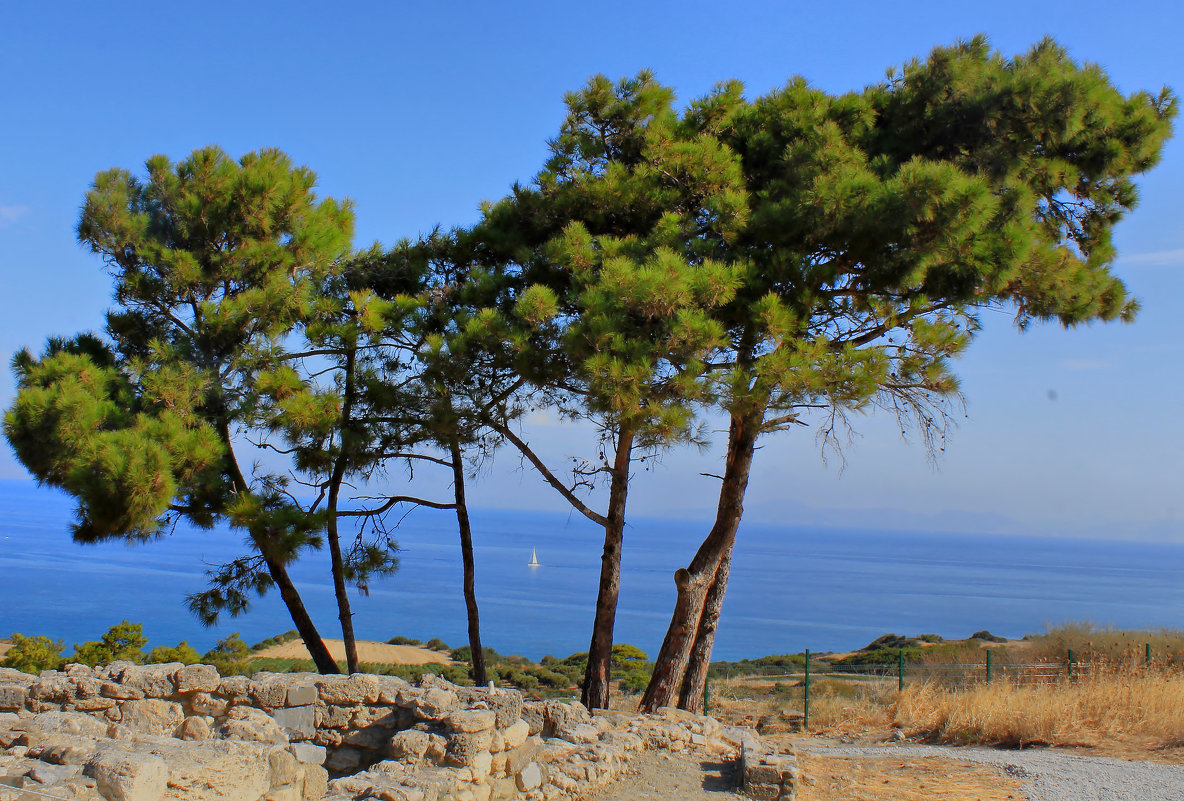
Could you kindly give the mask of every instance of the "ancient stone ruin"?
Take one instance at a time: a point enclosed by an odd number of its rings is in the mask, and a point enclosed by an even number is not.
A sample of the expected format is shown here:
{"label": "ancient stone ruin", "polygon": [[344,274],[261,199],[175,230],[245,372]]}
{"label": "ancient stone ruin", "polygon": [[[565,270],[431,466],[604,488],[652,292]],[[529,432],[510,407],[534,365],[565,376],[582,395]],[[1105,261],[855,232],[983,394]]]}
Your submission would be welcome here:
{"label": "ancient stone ruin", "polygon": [[591,714],[579,702],[526,701],[517,690],[460,687],[426,674],[416,685],[395,677],[360,674],[340,676],[259,673],[253,676],[221,676],[213,666],[172,664],[141,666],[119,662],[98,669],[76,664],[35,676],[0,668],[0,801],[54,798],[118,801],[163,801],[167,799],[222,799],[226,801],[345,801],[368,798],[396,801],[520,799],[535,801],[572,798],[620,777],[632,756],[645,749],[662,749],[740,761],[742,785],[754,799],[792,799],[796,774],[791,755],[772,752],[749,731],[724,726],[712,718],[667,709],[657,715]]}

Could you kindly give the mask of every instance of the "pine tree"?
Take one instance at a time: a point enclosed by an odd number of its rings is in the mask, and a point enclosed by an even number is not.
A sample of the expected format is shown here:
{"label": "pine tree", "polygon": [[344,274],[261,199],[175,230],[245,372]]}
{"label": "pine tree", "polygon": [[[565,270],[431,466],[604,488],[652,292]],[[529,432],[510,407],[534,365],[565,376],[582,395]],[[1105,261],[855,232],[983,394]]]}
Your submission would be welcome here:
{"label": "pine tree", "polygon": [[315,175],[275,149],[249,153],[237,162],[210,146],[173,165],[164,155],[148,160],[146,181],[117,168],[99,174],[85,200],[77,230],[80,241],[103,259],[115,282],[115,306],[108,314],[105,340],[85,333],[70,340],[52,340],[40,360],[23,351],[14,358],[19,394],[4,419],[4,432],[22,462],[39,481],[65,490],[77,499],[74,538],[81,543],[116,538],[143,542],[162,535],[181,517],[202,528],[223,520],[246,533],[254,552],[224,569],[220,577],[235,576],[194,606],[207,619],[221,609],[244,610],[250,595],[276,586],[320,671],[338,672],[286,569],[304,549],[319,546],[323,519],[305,513],[286,492],[282,476],[244,473],[238,455],[242,434],[258,423],[255,382],[286,336],[308,315],[317,290],[348,251],[353,219],[349,204],[315,198]]}
{"label": "pine tree", "polygon": [[796,78],[781,90],[748,102],[737,83],[727,83],[686,112],[703,134],[713,136],[741,159],[747,194],[747,220],[735,239],[714,242],[709,254],[744,271],[743,287],[717,318],[728,328],[729,348],[711,367],[720,382],[720,407],[729,417],[729,435],[715,523],[688,567],[676,573],[677,604],[641,708],[699,708],[753,455],[760,436],[816,419],[830,438],[854,409],[885,408],[939,449],[949,401],[958,387],[950,362],[973,340],[981,310],[1011,306],[1021,327],[1035,320],[1054,320],[1068,327],[1095,320],[1130,320],[1138,307],[1112,272],[1112,228],[1137,201],[1133,177],[1156,164],[1177,108],[1171,93],[1120,95],[1097,65],[1080,66],[1049,39],[1011,60],[992,52],[983,37],[932,52],[861,92],[832,97]]}

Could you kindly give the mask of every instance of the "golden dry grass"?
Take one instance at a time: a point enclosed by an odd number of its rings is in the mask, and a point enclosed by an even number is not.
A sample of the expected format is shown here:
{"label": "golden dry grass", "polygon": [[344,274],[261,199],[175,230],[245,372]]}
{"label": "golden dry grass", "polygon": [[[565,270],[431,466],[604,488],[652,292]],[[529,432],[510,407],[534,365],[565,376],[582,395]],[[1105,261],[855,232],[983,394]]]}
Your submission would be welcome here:
{"label": "golden dry grass", "polygon": [[953,760],[934,758],[904,759],[890,756],[869,758],[799,755],[799,763],[804,779],[797,793],[798,801],[1001,801],[1026,798],[1017,784],[994,769]]}
{"label": "golden dry grass", "polygon": [[[394,645],[370,641],[357,641],[357,649],[360,662],[374,664],[416,665],[432,663],[454,664],[448,655],[418,647],[402,645]],[[312,659],[302,640],[296,639],[261,650],[251,655],[257,657],[292,659]],[[326,638],[325,643],[334,659],[342,662],[345,657],[343,640]]]}
{"label": "golden dry grass", "polygon": [[1103,741],[1138,740],[1169,748],[1184,741],[1184,676],[1174,672],[1130,670],[1091,671],[1072,680],[1046,685],[1023,686],[1004,680],[953,690],[930,684],[907,686],[887,710],[891,721],[915,736],[942,742],[1016,746],[1039,744],[1067,746],[1076,745],[1094,746]]}

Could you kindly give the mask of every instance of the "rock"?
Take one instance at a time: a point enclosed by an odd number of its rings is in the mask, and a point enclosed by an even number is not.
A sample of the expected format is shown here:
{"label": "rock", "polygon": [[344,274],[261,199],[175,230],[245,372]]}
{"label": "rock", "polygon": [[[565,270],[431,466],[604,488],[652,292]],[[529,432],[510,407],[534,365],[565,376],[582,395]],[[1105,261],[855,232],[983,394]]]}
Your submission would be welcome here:
{"label": "rock", "polygon": [[93,736],[66,734],[51,734],[34,747],[27,749],[27,755],[49,763],[63,765],[81,765],[85,763],[96,749],[99,740]]}
{"label": "rock", "polygon": [[38,762],[26,775],[43,785],[62,783],[81,773],[81,764],[59,764],[53,765],[42,762]]}
{"label": "rock", "polygon": [[221,681],[221,678],[216,668],[209,665],[195,664],[181,667],[176,673],[174,679],[177,692],[182,693],[201,692],[208,693],[216,691]]}
{"label": "rock", "polygon": [[460,710],[450,713],[444,721],[446,726],[454,732],[472,733],[490,730],[494,728],[496,717],[493,711],[486,710]]}
{"label": "rock", "polygon": [[0,711],[13,711],[23,709],[28,696],[28,688],[24,686],[14,685],[0,685]]}
{"label": "rock", "polygon": [[100,684],[100,694],[104,697],[119,700],[137,699],[142,699],[146,696],[143,691],[132,687],[128,687],[113,681],[102,681]]}
{"label": "rock", "polygon": [[166,663],[147,665],[130,665],[122,671],[119,680],[124,686],[141,690],[147,698],[167,698],[173,696],[177,691],[175,676],[185,666],[181,663]]}
{"label": "rock", "polygon": [[410,729],[395,734],[390,740],[389,753],[393,758],[413,764],[418,764],[427,761],[437,765],[443,758],[447,745],[447,740],[441,735],[420,730]]}
{"label": "rock", "polygon": [[244,706],[235,706],[228,714],[225,721],[220,726],[219,732],[225,739],[288,745],[289,741],[287,736],[272,717],[262,710]]}
{"label": "rock", "polygon": [[225,714],[229,706],[228,700],[210,693],[200,691],[194,693],[189,700],[189,707],[195,715],[220,717]]}
{"label": "rock", "polygon": [[468,733],[457,732],[448,736],[445,763],[453,766],[464,767],[470,766],[479,753],[484,752],[488,753],[493,734],[488,731]]}
{"label": "rock", "polygon": [[141,700],[129,700],[120,705],[121,718],[119,722],[123,725],[142,733],[156,735],[169,735],[180,725],[185,716],[179,703],[152,698]]}
{"label": "rock", "polygon": [[336,772],[341,773],[356,769],[361,763],[362,757],[361,752],[358,748],[347,746],[341,746],[334,750],[334,752],[328,756],[326,763],[327,768]]}
{"label": "rock", "polygon": [[160,801],[165,790],[170,770],[162,758],[153,754],[133,753],[116,750],[104,750],[93,755],[83,768],[83,773],[96,780],[96,788],[108,801]]}
{"label": "rock", "polygon": [[598,742],[600,733],[596,726],[586,723],[581,723],[560,728],[556,730],[555,736],[566,741],[578,744],[584,744]]}
{"label": "rock", "polygon": [[328,773],[321,765],[305,764],[304,769],[303,797],[308,801],[318,801],[327,793]]}
{"label": "rock", "polygon": [[545,774],[539,764],[535,762],[530,762],[519,771],[515,777],[515,782],[519,791],[526,792],[542,786],[546,778]]}
{"label": "rock", "polygon": [[326,759],[327,753],[327,749],[323,747],[303,742],[297,742],[291,744],[288,749],[301,764],[308,764],[323,765]]}
{"label": "rock", "polygon": [[458,705],[459,701],[456,692],[435,687],[431,687],[414,698],[413,707],[417,716],[425,720],[440,720]]}
{"label": "rock", "polygon": [[271,710],[270,714],[278,726],[284,729],[290,740],[308,740],[315,734],[316,726],[315,706],[301,706],[299,707],[283,708]]}
{"label": "rock", "polygon": [[270,757],[273,752],[284,749],[272,744],[249,742],[211,740],[190,742],[163,740],[156,744],[137,746],[137,749],[149,748],[151,752],[164,760],[169,770],[167,789],[162,801],[256,801],[269,790],[272,765]]}
{"label": "rock", "polygon": [[302,775],[300,764],[292,753],[286,750],[275,750],[269,755],[271,786],[276,787],[292,784]]}
{"label": "rock", "polygon": [[184,719],[174,732],[174,736],[179,739],[188,741],[203,740],[209,739],[213,733],[209,725],[203,717],[197,716],[189,716]]}

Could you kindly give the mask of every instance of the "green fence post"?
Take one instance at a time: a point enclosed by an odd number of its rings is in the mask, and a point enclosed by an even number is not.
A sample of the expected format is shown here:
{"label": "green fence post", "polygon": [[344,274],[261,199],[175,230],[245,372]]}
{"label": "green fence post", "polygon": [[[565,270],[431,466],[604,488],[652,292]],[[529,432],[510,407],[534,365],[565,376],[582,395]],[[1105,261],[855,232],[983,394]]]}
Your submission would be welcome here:
{"label": "green fence post", "polygon": [[1152,660],[1151,645],[1148,641],[1145,648],[1145,664],[1149,666]]}
{"label": "green fence post", "polygon": [[709,707],[710,693],[709,689],[710,683],[709,675],[705,680],[704,686],[703,705],[703,715],[709,715]]}
{"label": "green fence post", "polygon": [[989,684],[992,678],[992,651],[989,647],[986,651],[986,680]]}
{"label": "green fence post", "polygon": [[1071,680],[1073,678],[1074,670],[1074,659],[1073,650],[1069,648],[1068,653],[1068,675]]}
{"label": "green fence post", "polygon": [[803,730],[808,730],[809,726],[809,693],[810,677],[809,670],[810,652],[806,648],[805,653],[804,695],[804,701]]}
{"label": "green fence post", "polygon": [[898,652],[898,692],[903,692],[904,682],[904,650],[902,647]]}

